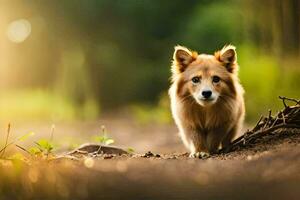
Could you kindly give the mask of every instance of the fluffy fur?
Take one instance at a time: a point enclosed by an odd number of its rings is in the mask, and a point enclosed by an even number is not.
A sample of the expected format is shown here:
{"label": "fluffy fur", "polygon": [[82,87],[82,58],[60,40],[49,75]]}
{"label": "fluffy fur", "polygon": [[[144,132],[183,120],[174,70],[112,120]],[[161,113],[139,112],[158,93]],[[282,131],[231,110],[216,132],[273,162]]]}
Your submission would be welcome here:
{"label": "fluffy fur", "polygon": [[[169,90],[169,94],[171,101],[171,108],[173,117],[178,128],[182,140],[185,145],[190,151],[192,156],[198,156],[204,153],[215,153],[221,145],[225,148],[240,130],[244,119],[245,112],[243,95],[244,91],[239,82],[237,74],[238,68],[235,46],[229,45],[212,55],[202,54],[198,55],[198,53],[181,46],[176,46],[173,58],[173,63],[171,68],[172,72],[172,84]],[[204,97],[203,93],[209,91],[210,97]]]}

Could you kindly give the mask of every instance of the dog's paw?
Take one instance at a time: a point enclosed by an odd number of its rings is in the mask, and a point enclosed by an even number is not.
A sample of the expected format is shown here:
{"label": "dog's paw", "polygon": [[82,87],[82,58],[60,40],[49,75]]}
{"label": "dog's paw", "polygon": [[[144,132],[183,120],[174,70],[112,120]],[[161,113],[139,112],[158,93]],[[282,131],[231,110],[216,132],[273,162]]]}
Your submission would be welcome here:
{"label": "dog's paw", "polygon": [[192,153],[188,156],[191,158],[207,158],[211,155],[209,153],[205,152],[195,152],[197,153]]}

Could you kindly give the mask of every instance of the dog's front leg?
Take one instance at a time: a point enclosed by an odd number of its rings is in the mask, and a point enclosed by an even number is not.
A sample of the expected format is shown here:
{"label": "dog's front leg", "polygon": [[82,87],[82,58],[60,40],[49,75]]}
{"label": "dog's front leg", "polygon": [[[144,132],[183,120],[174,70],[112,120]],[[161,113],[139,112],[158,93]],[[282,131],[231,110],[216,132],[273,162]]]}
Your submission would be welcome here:
{"label": "dog's front leg", "polygon": [[205,142],[205,136],[197,131],[196,132],[195,130],[191,132],[191,136],[190,149],[191,152],[189,157],[194,158],[202,158],[209,157],[209,155]]}
{"label": "dog's front leg", "polygon": [[216,129],[214,130],[213,130],[207,133],[206,139],[206,143],[207,147],[209,153],[212,154],[216,153],[218,150],[222,140],[224,136],[223,136],[224,134],[222,129]]}

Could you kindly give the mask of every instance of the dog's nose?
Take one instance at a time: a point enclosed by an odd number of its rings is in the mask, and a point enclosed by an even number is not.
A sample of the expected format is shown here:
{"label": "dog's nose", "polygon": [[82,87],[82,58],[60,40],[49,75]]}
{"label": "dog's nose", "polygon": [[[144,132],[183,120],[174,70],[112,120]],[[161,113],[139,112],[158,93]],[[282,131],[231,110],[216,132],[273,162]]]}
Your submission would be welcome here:
{"label": "dog's nose", "polygon": [[208,90],[204,91],[202,91],[202,96],[207,99],[211,97],[212,93],[212,91]]}

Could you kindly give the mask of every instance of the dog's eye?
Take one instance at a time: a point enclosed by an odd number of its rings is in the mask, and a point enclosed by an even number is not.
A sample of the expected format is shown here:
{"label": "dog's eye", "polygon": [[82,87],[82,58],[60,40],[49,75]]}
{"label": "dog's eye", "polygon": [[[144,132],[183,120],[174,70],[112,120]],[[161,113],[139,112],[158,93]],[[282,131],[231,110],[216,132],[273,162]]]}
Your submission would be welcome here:
{"label": "dog's eye", "polygon": [[220,81],[220,77],[216,76],[214,76],[213,75],[212,80],[214,83],[218,83]]}
{"label": "dog's eye", "polygon": [[195,84],[200,82],[200,77],[194,77],[191,79],[194,84],[195,82]]}

